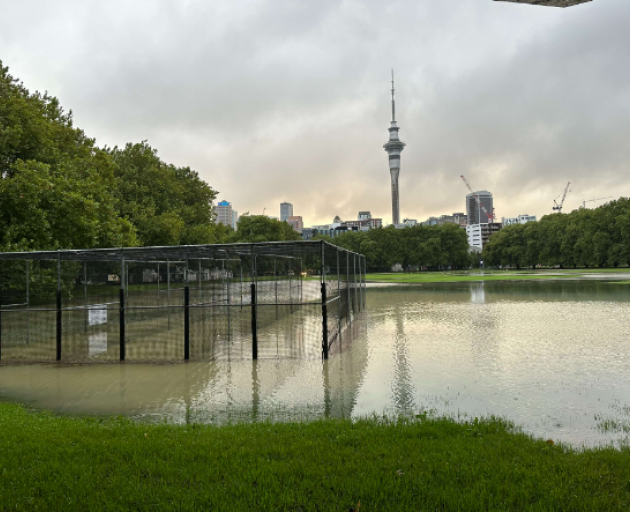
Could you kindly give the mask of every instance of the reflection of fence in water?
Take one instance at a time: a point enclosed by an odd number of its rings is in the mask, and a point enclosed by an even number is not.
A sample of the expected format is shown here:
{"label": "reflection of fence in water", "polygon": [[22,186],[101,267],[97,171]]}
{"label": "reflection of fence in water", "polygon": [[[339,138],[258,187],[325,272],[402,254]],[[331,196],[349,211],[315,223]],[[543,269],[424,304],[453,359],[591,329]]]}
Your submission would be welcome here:
{"label": "reflection of fence in water", "polygon": [[322,355],[327,359],[330,348],[342,338],[343,329],[365,305],[365,266],[363,257],[320,241],[172,247],[0,254],[0,356],[3,361],[85,361],[205,359],[241,357],[309,357]]}

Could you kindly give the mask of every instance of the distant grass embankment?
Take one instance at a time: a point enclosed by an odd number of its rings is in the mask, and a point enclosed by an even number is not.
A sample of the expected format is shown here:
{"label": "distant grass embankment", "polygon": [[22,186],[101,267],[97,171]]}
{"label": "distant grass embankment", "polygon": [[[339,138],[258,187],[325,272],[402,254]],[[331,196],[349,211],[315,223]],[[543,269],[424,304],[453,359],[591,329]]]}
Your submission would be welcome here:
{"label": "distant grass embankment", "polygon": [[403,273],[368,273],[365,279],[369,282],[418,283],[461,282],[492,281],[512,281],[529,280],[550,279],[577,278],[589,274],[624,273],[630,275],[630,269],[626,268],[610,269],[557,269],[529,270],[488,270],[429,272]]}
{"label": "distant grass embankment", "polygon": [[219,427],[204,425],[183,426],[138,424],[126,419],[93,419],[60,417],[45,413],[32,413],[17,405],[0,403],[0,509],[5,510],[153,510],[300,511],[517,510],[627,511],[630,506],[630,450],[599,449],[577,452],[539,440],[534,440],[499,421],[477,421],[460,424],[449,420],[375,421],[323,420],[305,424],[243,424]]}

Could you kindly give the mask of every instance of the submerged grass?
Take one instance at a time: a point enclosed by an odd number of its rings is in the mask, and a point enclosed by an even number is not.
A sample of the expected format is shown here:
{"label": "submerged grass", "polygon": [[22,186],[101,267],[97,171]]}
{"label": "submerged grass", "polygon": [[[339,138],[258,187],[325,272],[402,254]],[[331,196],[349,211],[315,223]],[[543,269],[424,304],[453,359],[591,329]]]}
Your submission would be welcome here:
{"label": "submerged grass", "polygon": [[106,420],[64,417],[26,411],[22,406],[0,403],[0,509],[7,510],[293,510],[297,511],[450,510],[627,510],[630,506],[630,450],[599,449],[579,452],[528,437],[499,420],[475,421],[462,424],[446,419],[389,420],[325,420],[301,424],[242,424],[220,427],[205,425],[147,425],[120,418]]}
{"label": "submerged grass", "polygon": [[566,278],[569,277],[574,278],[580,276],[574,273],[572,274],[557,274],[553,275],[549,274],[522,273],[514,271],[507,273],[438,273],[431,272],[421,273],[370,273],[366,275],[366,281],[371,282],[412,283],[462,282],[489,281],[506,281],[527,280],[550,279]]}
{"label": "submerged grass", "polygon": [[[486,270],[431,272],[397,273],[369,273],[365,276],[367,281],[378,282],[407,283],[465,282],[486,281],[509,281],[570,278],[578,278],[585,275],[614,273],[630,275],[630,268],[600,268],[578,269],[526,269]],[[619,281],[624,284],[627,281]]]}

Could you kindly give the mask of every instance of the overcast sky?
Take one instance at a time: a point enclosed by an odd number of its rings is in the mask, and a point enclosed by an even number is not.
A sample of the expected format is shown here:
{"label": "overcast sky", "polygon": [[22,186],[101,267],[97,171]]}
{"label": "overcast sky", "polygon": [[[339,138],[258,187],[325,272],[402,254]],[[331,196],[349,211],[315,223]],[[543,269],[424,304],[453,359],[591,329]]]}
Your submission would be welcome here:
{"label": "overcast sky", "polygon": [[573,183],[564,207],[569,211],[586,199],[630,194],[630,0],[600,0],[566,9],[479,0],[232,0],[228,1],[176,0],[93,1],[89,0],[0,0],[0,60],[32,90],[46,90],[74,112],[75,123],[104,146],[147,140],[166,162],[192,167],[241,213],[279,215],[279,203],[288,200],[307,225],[331,222],[335,214],[348,221],[365,209],[391,223],[388,158],[381,146],[387,141],[390,116],[390,68],[396,68],[397,118],[401,139],[407,143],[401,166],[401,217],[418,219],[465,210],[466,188],[459,176],[464,173],[475,188],[493,192],[497,217],[547,214],[568,181]]}

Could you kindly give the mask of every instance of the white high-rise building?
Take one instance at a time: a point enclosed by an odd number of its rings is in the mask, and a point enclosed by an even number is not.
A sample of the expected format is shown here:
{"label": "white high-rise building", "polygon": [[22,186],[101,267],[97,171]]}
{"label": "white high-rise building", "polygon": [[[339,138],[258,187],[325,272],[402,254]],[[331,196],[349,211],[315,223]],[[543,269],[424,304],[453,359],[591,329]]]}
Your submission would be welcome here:
{"label": "white high-rise building", "polygon": [[288,220],[288,218],[293,216],[293,207],[292,203],[284,202],[280,204],[280,221],[283,222]]}
{"label": "white high-rise building", "polygon": [[480,224],[468,224],[466,227],[466,232],[467,234],[469,247],[474,250],[480,252],[488,241],[491,235],[499,231],[502,227],[502,223],[482,223]]}
{"label": "white high-rise building", "polygon": [[236,224],[235,220],[238,219],[238,215],[236,211],[232,209],[232,204],[227,201],[221,201],[215,206],[214,211],[217,222],[236,229]]}

